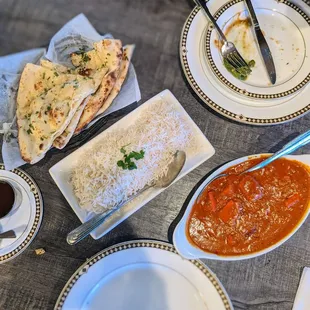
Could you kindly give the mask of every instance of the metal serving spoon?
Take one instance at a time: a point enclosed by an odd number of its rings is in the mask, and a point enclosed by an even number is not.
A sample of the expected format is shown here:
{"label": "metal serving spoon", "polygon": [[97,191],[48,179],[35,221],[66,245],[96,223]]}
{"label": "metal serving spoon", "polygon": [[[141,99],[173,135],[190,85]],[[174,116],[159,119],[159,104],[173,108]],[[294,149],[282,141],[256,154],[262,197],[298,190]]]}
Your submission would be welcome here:
{"label": "metal serving spoon", "polygon": [[16,235],[14,230],[10,230],[5,232],[0,233],[0,239],[9,239],[16,238]]}
{"label": "metal serving spoon", "polygon": [[98,214],[72,231],[67,235],[67,243],[71,245],[75,245],[76,244],[87,236],[96,228],[100,225],[109,217],[117,211],[124,205],[139,195],[143,192],[150,188],[164,188],[168,186],[176,179],[183,167],[185,163],[186,159],[186,155],[184,151],[177,151],[174,155],[174,160],[169,164],[167,174],[156,181],[152,184],[146,186],[135,194],[129,197],[126,201],[122,202],[112,209],[104,213]]}
{"label": "metal serving spoon", "polygon": [[[265,160],[258,164],[250,168],[239,174],[240,175],[241,175],[255,171],[263,168],[272,162],[281,157],[290,154],[309,143],[310,141],[310,130],[300,135],[288,143],[281,149]],[[217,175],[210,180],[202,189],[200,193],[197,198],[198,199],[199,199],[206,187],[210,185],[211,183],[217,179],[227,176],[228,174],[224,173],[220,173],[222,174]]]}

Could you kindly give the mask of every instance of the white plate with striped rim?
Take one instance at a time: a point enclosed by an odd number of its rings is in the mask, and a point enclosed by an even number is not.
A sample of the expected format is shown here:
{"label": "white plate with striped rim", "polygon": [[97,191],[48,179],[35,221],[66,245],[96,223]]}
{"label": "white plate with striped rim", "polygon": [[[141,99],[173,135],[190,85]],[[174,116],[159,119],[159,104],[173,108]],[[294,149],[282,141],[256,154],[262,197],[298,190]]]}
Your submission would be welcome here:
{"label": "white plate with striped rim", "polygon": [[10,230],[14,230],[16,234],[16,238],[12,239],[0,239],[0,263],[4,263],[20,255],[31,243],[35,237],[40,227],[43,214],[43,202],[40,190],[32,178],[25,172],[20,169],[15,169],[11,171],[4,170],[4,165],[0,164],[0,179],[15,184],[21,194],[21,205],[14,209],[6,216],[0,219],[0,232]]}
{"label": "white plate with striped rim", "polygon": [[219,42],[218,36],[215,30],[211,27],[206,31],[205,42],[206,57],[212,70],[215,75],[225,86],[238,93],[250,98],[263,99],[277,99],[292,95],[304,87],[310,80],[310,19],[301,8],[289,1],[261,0],[253,2],[260,24],[272,53],[276,68],[277,78],[275,85],[271,84],[257,45],[247,8],[244,0],[231,0],[215,14],[215,18],[218,24],[223,30],[229,41],[234,42],[238,50],[247,61],[254,60],[255,64],[252,72],[246,80],[242,81],[236,78],[224,67],[222,58],[218,49]]}
{"label": "white plate with striped rim", "polygon": [[[310,111],[310,107],[309,94],[310,90],[309,85],[305,86],[300,90],[288,96],[282,98],[270,99],[251,98],[238,93],[227,87],[218,79],[212,70],[206,56],[205,45],[206,33],[209,27],[207,18],[199,8],[195,7],[186,21],[181,35],[180,50],[181,63],[187,80],[192,88],[204,103],[214,110],[222,115],[238,122],[256,125],[273,125],[290,121],[299,117]],[[213,15],[224,7],[231,1],[223,0],[209,0],[208,7]],[[292,3],[299,7],[309,16],[310,14],[310,7],[304,0],[293,0]]]}
{"label": "white plate with striped rim", "polygon": [[122,243],[111,247],[98,253],[81,266],[68,281],[61,293],[55,306],[56,310],[80,309],[87,310],[100,310],[104,308],[110,310],[176,310],[195,310],[234,310],[231,302],[223,286],[214,274],[200,260],[186,260],[177,254],[173,246],[167,243],[148,240],[141,240]]}

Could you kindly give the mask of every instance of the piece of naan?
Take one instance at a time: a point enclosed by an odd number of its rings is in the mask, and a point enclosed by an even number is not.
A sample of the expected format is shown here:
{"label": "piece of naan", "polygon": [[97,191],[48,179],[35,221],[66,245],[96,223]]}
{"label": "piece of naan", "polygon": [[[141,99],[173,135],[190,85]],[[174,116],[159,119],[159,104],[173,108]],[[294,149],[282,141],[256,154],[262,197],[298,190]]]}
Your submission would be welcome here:
{"label": "piece of naan", "polygon": [[77,74],[74,70],[63,65],[51,62],[51,61],[45,59],[41,59],[40,61],[40,65],[45,68],[50,69],[55,71],[59,74]]}
{"label": "piece of naan", "polygon": [[[67,127],[66,128],[60,135],[56,137],[53,143],[53,146],[59,149],[60,149],[64,148],[71,138],[75,130],[80,118],[83,111],[85,107],[87,102],[87,98],[83,100],[83,101],[78,108]],[[54,70],[59,74],[64,74],[69,73],[78,74],[74,70],[70,69],[65,66],[58,64],[52,62],[47,60],[42,59],[40,62],[41,66]]]}
{"label": "piece of naan", "polygon": [[81,116],[87,103],[87,97],[81,104],[78,108],[70,122],[66,128],[60,135],[56,137],[53,143],[53,146],[59,149],[63,149],[68,143],[73,135]]}
{"label": "piece of naan", "polygon": [[115,83],[114,87],[109,95],[107,99],[99,110],[96,115],[97,116],[105,112],[111,105],[113,101],[121,90],[122,85],[126,78],[131,60],[135,46],[133,45],[128,45],[124,47],[121,65],[120,72],[120,73]]}
{"label": "piece of naan", "polygon": [[[60,135],[56,137],[53,143],[53,146],[59,149],[64,148],[70,140],[73,135],[78,124],[82,114],[88,101],[90,96],[84,100],[79,107],[72,118],[70,122],[64,131]],[[58,73],[61,74],[69,72],[76,74],[84,73],[86,72],[80,72],[81,68],[73,69],[69,69],[62,65],[58,64],[45,60],[41,60],[41,65],[46,68],[54,70]],[[89,70],[88,77],[92,77],[96,72],[96,70]],[[105,75],[108,71],[108,67],[104,67],[99,70],[105,70]]]}
{"label": "piece of naan", "polygon": [[18,140],[22,158],[27,162],[32,164],[37,162],[44,157],[46,153],[51,146],[55,138],[63,132],[70,122],[75,113],[85,98],[96,91],[102,79],[105,72],[104,70],[98,70],[96,74],[91,78],[74,74],[60,74],[54,70],[49,69],[33,64],[27,64],[24,69],[20,81],[17,99],[17,110],[16,110],[18,129]]}
{"label": "piece of naan", "polygon": [[104,77],[96,93],[89,98],[75,131],[75,133],[79,133],[95,116],[106,100],[114,86],[119,74],[122,57],[122,45],[120,40],[105,39],[101,41],[94,43],[94,49],[87,52],[78,54],[74,53],[71,55],[71,59],[74,66],[76,66],[79,73],[83,75],[89,76],[91,73],[99,68],[108,68],[108,72]]}

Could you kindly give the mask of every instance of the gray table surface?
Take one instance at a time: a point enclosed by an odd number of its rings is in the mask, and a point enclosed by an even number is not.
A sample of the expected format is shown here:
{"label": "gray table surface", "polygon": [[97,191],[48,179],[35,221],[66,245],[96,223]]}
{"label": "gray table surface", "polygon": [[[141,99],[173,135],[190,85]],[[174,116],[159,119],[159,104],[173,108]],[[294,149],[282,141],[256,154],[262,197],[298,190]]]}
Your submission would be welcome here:
{"label": "gray table surface", "polygon": [[[178,48],[181,28],[192,8],[191,0],[157,0],[153,1],[139,0],[76,0],[72,1],[50,0],[0,0],[0,56],[11,53],[46,45],[54,33],[72,17],[83,11],[100,33],[110,32],[125,43],[136,43],[136,49],[133,60],[140,84],[143,102],[164,89],[170,89],[216,149],[217,154],[156,198],[100,240],[95,241],[89,237],[73,248],[66,243],[65,235],[80,223],[49,175],[48,169],[72,151],[50,155],[36,165],[23,167],[37,182],[42,192],[44,200],[44,216],[41,228],[35,240],[24,253],[15,259],[0,266],[0,309],[52,309],[60,292],[71,275],[85,260],[106,247],[124,241],[139,238],[149,238],[168,240],[168,231],[169,227],[178,214],[186,197],[197,182],[212,169],[225,162],[246,155],[277,150],[288,139],[308,129],[310,116],[306,116],[290,123],[272,127],[255,127],[234,123],[220,117],[204,108],[195,98],[183,78],[179,60]],[[207,265],[215,272],[226,288],[236,309],[266,310],[277,309],[291,309],[303,267],[310,266],[310,219],[308,219],[297,233],[282,246],[270,253],[254,259],[237,262],[206,261]],[[44,247],[47,252],[42,256],[35,256],[34,249]],[[103,130],[123,116],[118,116],[108,121]],[[302,151],[306,153],[310,151],[309,147],[304,147]]]}

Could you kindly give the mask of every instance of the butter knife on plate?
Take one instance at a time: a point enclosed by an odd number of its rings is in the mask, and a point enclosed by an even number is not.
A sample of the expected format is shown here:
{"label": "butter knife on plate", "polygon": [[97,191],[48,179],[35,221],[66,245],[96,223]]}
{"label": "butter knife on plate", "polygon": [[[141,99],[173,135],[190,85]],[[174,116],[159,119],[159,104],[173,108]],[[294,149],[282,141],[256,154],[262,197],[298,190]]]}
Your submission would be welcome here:
{"label": "butter knife on plate", "polygon": [[260,26],[255,12],[252,4],[251,0],[245,0],[252,22],[257,41],[261,52],[262,57],[264,61],[271,83],[274,84],[276,83],[276,72],[274,63],[272,55],[268,45],[264,36],[260,28]]}

